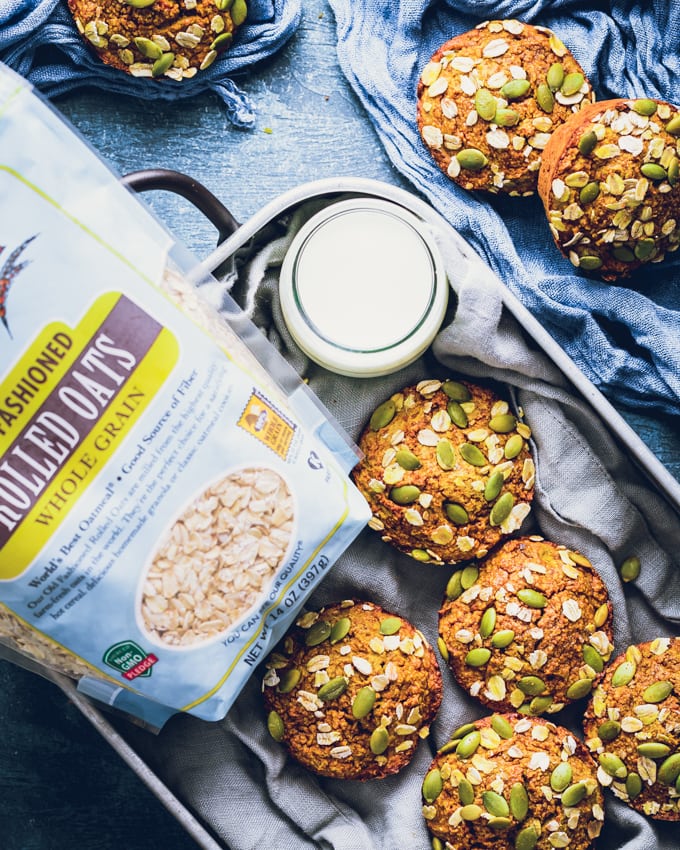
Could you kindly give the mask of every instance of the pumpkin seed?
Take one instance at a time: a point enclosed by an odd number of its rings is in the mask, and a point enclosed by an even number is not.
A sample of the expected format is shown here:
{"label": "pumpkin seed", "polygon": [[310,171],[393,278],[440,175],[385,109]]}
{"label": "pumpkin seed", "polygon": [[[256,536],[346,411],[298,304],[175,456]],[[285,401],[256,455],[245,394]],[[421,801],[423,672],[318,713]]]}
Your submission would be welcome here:
{"label": "pumpkin seed", "polygon": [[496,111],[494,122],[500,127],[507,127],[514,126],[520,121],[520,115],[515,110],[508,108],[501,108]]}
{"label": "pumpkin seed", "polygon": [[641,115],[650,116],[656,112],[657,104],[653,100],[646,98],[641,98],[632,102],[631,107],[633,111]]}
{"label": "pumpkin seed", "polygon": [[512,819],[505,817],[490,817],[487,822],[487,826],[492,829],[499,831],[509,829],[512,825]]}
{"label": "pumpkin seed", "polygon": [[500,737],[507,740],[513,737],[514,731],[512,726],[507,719],[500,715],[494,714],[491,719],[491,727]]}
{"label": "pumpkin seed", "polygon": [[504,477],[502,471],[495,471],[488,479],[483,494],[486,501],[491,502],[497,498],[501,491],[504,481]]}
{"label": "pumpkin seed", "polygon": [[337,643],[347,636],[351,627],[351,619],[344,617],[337,620],[333,625],[329,637],[330,643],[333,644]]}
{"label": "pumpkin seed", "polygon": [[377,407],[370,418],[369,425],[370,429],[376,432],[387,426],[392,420],[396,413],[396,404],[391,398]]}
{"label": "pumpkin seed", "polygon": [[601,267],[603,263],[601,258],[595,255],[584,255],[579,258],[579,267],[587,271],[592,271]]}
{"label": "pumpkin seed", "polygon": [[559,793],[565,790],[571,783],[573,775],[572,766],[567,762],[561,762],[552,770],[550,778],[550,787],[555,791]]}
{"label": "pumpkin seed", "polygon": [[572,72],[566,75],[560,87],[560,90],[563,95],[567,97],[577,93],[581,88],[584,83],[584,75],[579,72]]}
{"label": "pumpkin seed", "polygon": [[641,239],[636,244],[634,250],[635,257],[639,260],[645,260],[651,255],[655,248],[655,243],[653,239]]}
{"label": "pumpkin seed", "polygon": [[401,449],[395,454],[395,459],[398,465],[402,467],[403,469],[411,471],[417,469],[422,465],[417,456],[407,449]]}
{"label": "pumpkin seed", "polygon": [[458,742],[459,741],[468,734],[476,729],[476,726],[474,722],[469,722],[471,723],[464,724],[459,727],[457,727],[451,735],[449,740]]}
{"label": "pumpkin seed", "polygon": [[270,735],[275,741],[279,742],[283,739],[285,731],[283,721],[278,713],[272,710],[268,715],[267,720],[267,727]]}
{"label": "pumpkin seed", "polygon": [[439,838],[435,836],[432,840],[431,844],[432,850],[444,850],[444,846],[442,842]]}
{"label": "pumpkin seed", "polygon": [[305,632],[305,646],[310,647],[317,646],[328,638],[330,637],[332,629],[330,622],[323,620],[318,620]]}
{"label": "pumpkin seed", "polygon": [[670,754],[671,750],[669,746],[660,742],[645,742],[637,745],[637,751],[640,756],[647,757],[653,759],[664,758]]}
{"label": "pumpkin seed", "polygon": [[460,801],[462,805],[469,805],[473,803],[475,798],[475,793],[473,785],[466,778],[462,778],[459,783],[458,790]]}
{"label": "pumpkin seed", "polygon": [[494,607],[489,607],[483,614],[480,622],[479,633],[482,638],[487,638],[493,633],[496,621],[496,611]]}
{"label": "pumpkin seed", "polygon": [[646,703],[659,703],[666,699],[670,695],[673,690],[673,684],[669,681],[658,681],[647,687],[641,694]]}
{"label": "pumpkin seed", "polygon": [[620,573],[623,581],[628,582],[636,580],[640,574],[641,566],[641,562],[639,558],[635,556],[632,556],[625,559],[620,566]]}
{"label": "pumpkin seed", "polygon": [[175,54],[171,52],[163,53],[162,56],[153,63],[151,71],[153,77],[162,76],[173,64],[175,58]]}
{"label": "pumpkin seed", "polygon": [[475,729],[464,736],[459,742],[456,748],[456,754],[461,758],[466,759],[471,757],[476,751],[480,745],[481,737],[479,730]]}
{"label": "pumpkin seed", "polygon": [[607,603],[603,603],[595,612],[593,620],[596,627],[600,628],[604,625],[608,618],[609,614],[609,606]]}
{"label": "pumpkin seed", "polygon": [[640,169],[641,173],[646,177],[654,181],[661,181],[667,179],[667,172],[661,165],[651,162],[645,162]]}
{"label": "pumpkin seed", "polygon": [[534,825],[523,829],[518,833],[515,839],[514,850],[535,850],[539,838],[539,834]]}
{"label": "pumpkin seed", "polygon": [[539,84],[536,90],[536,100],[540,108],[547,113],[552,113],[554,106],[554,97],[551,88],[548,84]]}
{"label": "pumpkin seed", "polygon": [[580,138],[578,144],[579,152],[584,156],[589,156],[593,151],[597,145],[598,141],[597,137],[594,131],[590,130],[584,133]]}
{"label": "pumpkin seed", "polygon": [[544,696],[537,696],[532,699],[529,706],[529,713],[534,716],[539,715],[546,711],[553,704],[553,698],[549,695]]}
{"label": "pumpkin seed", "polygon": [[461,582],[462,570],[458,570],[452,574],[447,584],[445,592],[446,598],[452,602],[462,594],[463,590]]}
{"label": "pumpkin seed", "polygon": [[444,509],[447,516],[454,524],[459,526],[467,524],[469,521],[469,517],[467,512],[463,506],[457,503],[449,502],[444,502]]}
{"label": "pumpkin seed", "polygon": [[451,400],[459,402],[465,402],[470,401],[471,397],[470,391],[468,389],[465,385],[459,382],[451,380],[448,380],[443,383],[441,387],[444,392]]}
{"label": "pumpkin seed", "polygon": [[365,686],[358,691],[352,703],[352,713],[355,719],[361,719],[365,717],[372,711],[376,698],[376,693],[373,688],[369,686]]}
{"label": "pumpkin seed", "polygon": [[488,162],[487,158],[482,151],[474,148],[468,148],[462,150],[456,154],[456,158],[462,168],[472,171],[480,171]]}
{"label": "pumpkin seed", "polygon": [[621,758],[612,753],[606,752],[602,752],[598,758],[599,762],[605,772],[612,777],[624,780],[628,772],[626,767]]}
{"label": "pumpkin seed", "polygon": [[585,798],[587,791],[587,785],[583,782],[578,782],[566,788],[562,794],[561,800],[563,807],[572,807],[576,806]]}
{"label": "pumpkin seed", "polygon": [[565,75],[564,69],[562,64],[558,62],[552,64],[548,70],[546,78],[547,83],[552,91],[557,91],[562,85]]}
{"label": "pumpkin seed", "polygon": [[234,0],[231,10],[231,15],[232,21],[235,26],[239,26],[244,23],[247,16],[247,5],[245,0]]}
{"label": "pumpkin seed", "polygon": [[369,740],[369,746],[373,754],[380,755],[385,752],[389,744],[389,734],[386,728],[381,725],[376,728],[372,733]]}
{"label": "pumpkin seed", "polygon": [[517,686],[522,693],[531,696],[537,696],[542,694],[546,688],[544,681],[537,676],[529,675],[520,678],[517,682]]}
{"label": "pumpkin seed", "polygon": [[228,11],[233,4],[234,0],[215,0],[215,4],[218,11]]}
{"label": "pumpkin seed", "polygon": [[422,788],[422,795],[427,803],[432,803],[439,795],[443,789],[443,781],[439,769],[433,767],[426,775],[423,781]]}
{"label": "pumpkin seed", "polygon": [[437,639],[437,646],[442,657],[445,662],[448,662],[449,658],[449,654],[448,649],[445,642],[440,635]]}
{"label": "pumpkin seed", "polygon": [[461,585],[464,591],[473,586],[477,580],[479,575],[479,570],[477,566],[471,565],[463,568],[461,576]]}
{"label": "pumpkin seed", "polygon": [[421,491],[416,485],[402,485],[401,486],[393,487],[389,493],[389,498],[397,504],[404,506],[414,503],[420,495]]}
{"label": "pumpkin seed", "polygon": [[604,664],[604,660],[600,654],[589,644],[584,644],[582,648],[582,652],[585,663],[593,669],[597,673],[603,672]]}
{"label": "pumpkin seed", "polygon": [[499,414],[491,418],[489,422],[489,426],[493,432],[506,434],[514,430],[517,424],[517,419],[513,414],[508,413],[506,414]]}
{"label": "pumpkin seed", "polygon": [[423,549],[415,548],[411,550],[411,557],[418,561],[423,562],[429,562],[431,558],[427,551]]}
{"label": "pumpkin seed", "polygon": [[524,446],[524,441],[520,434],[513,434],[506,442],[504,450],[504,455],[506,459],[513,459],[520,454]]}
{"label": "pumpkin seed", "polygon": [[317,692],[318,698],[324,702],[328,702],[336,699],[346,691],[348,684],[347,678],[343,676],[338,676],[330,680],[321,686]]}
{"label": "pumpkin seed", "polygon": [[523,821],[528,813],[529,803],[529,798],[526,788],[520,781],[513,784],[510,790],[509,801],[510,801],[509,808],[514,818],[519,822]]}
{"label": "pumpkin seed", "polygon": [[626,778],[625,785],[627,794],[631,800],[638,796],[641,793],[643,785],[641,778],[637,773],[631,771]]}
{"label": "pumpkin seed", "polygon": [[612,254],[614,258],[621,262],[629,263],[635,261],[635,256],[633,252],[628,248],[624,246],[618,246],[612,249]]}
{"label": "pumpkin seed", "polygon": [[436,452],[436,458],[439,465],[443,470],[450,470],[454,468],[455,464],[455,455],[453,446],[449,439],[444,438],[437,441]]}
{"label": "pumpkin seed", "polygon": [[397,633],[401,629],[402,621],[397,617],[387,617],[380,621],[380,633],[383,635],[392,635]]}
{"label": "pumpkin seed", "polygon": [[483,811],[481,807],[475,804],[469,804],[471,805],[463,806],[459,811],[460,817],[465,821],[475,821],[479,819],[483,813]]}
{"label": "pumpkin seed", "polygon": [[547,600],[544,594],[532,588],[522,588],[517,592],[517,596],[526,606],[537,609],[542,609],[547,605]]}
{"label": "pumpkin seed", "polygon": [[509,806],[503,796],[491,790],[487,790],[482,793],[482,801],[484,806],[489,814],[499,817],[507,817],[510,812]]}
{"label": "pumpkin seed", "polygon": [[591,203],[596,200],[600,193],[600,185],[598,181],[591,181],[584,186],[580,191],[579,196],[580,203],[585,205],[586,204]]}
{"label": "pumpkin seed", "polygon": [[447,405],[447,411],[453,423],[462,428],[466,428],[468,425],[468,418],[466,413],[460,403],[454,400],[450,400]]}
{"label": "pumpkin seed", "polygon": [[280,674],[280,680],[277,687],[277,691],[280,693],[288,693],[293,690],[300,680],[302,671],[297,668],[292,668]]}
{"label": "pumpkin seed", "polygon": [[529,92],[531,85],[528,79],[513,79],[504,84],[500,91],[500,92],[503,97],[510,101],[519,99],[523,97]]}
{"label": "pumpkin seed", "polygon": [[493,94],[488,89],[480,88],[476,90],[474,102],[476,110],[480,118],[489,122],[493,120],[496,112],[497,102]]}
{"label": "pumpkin seed", "polygon": [[500,649],[505,648],[511,644],[515,636],[514,630],[505,629],[507,630],[500,630],[493,635],[491,639],[491,644],[494,648],[498,648]]}
{"label": "pumpkin seed", "polygon": [[583,698],[591,692],[593,683],[593,680],[589,678],[576,679],[567,689],[566,693],[567,699],[575,700]]}
{"label": "pumpkin seed", "polygon": [[491,526],[500,526],[510,514],[514,505],[514,495],[510,492],[506,492],[497,499],[491,510],[489,519]]}
{"label": "pumpkin seed", "polygon": [[680,136],[680,113],[677,113],[665,126],[665,130],[670,134],[676,136]]}
{"label": "pumpkin seed", "polygon": [[137,37],[132,40],[140,53],[145,57],[149,59],[156,60],[161,58],[163,54],[162,48],[150,39],[143,37]]}
{"label": "pumpkin seed", "polygon": [[227,44],[231,42],[233,38],[233,34],[230,32],[225,32],[218,35],[213,41],[210,46],[210,50],[217,50],[225,48]]}
{"label": "pumpkin seed", "polygon": [[635,675],[636,671],[636,666],[634,662],[630,661],[623,661],[613,672],[611,683],[613,687],[619,687],[629,684]]}
{"label": "pumpkin seed", "polygon": [[125,4],[130,6],[134,8],[146,8],[152,5],[156,0],[124,0]]}
{"label": "pumpkin seed", "polygon": [[673,157],[668,166],[667,173],[668,171],[668,181],[672,187],[677,183],[680,178],[680,161],[677,157]]}
{"label": "pumpkin seed", "polygon": [[680,776],[680,753],[675,753],[667,758],[659,767],[657,773],[657,777],[658,781],[665,785],[673,785]]}
{"label": "pumpkin seed", "polygon": [[482,647],[476,647],[468,652],[465,658],[465,662],[467,665],[475,668],[484,666],[489,660],[491,656],[491,652],[488,648]]}
{"label": "pumpkin seed", "polygon": [[618,721],[612,720],[605,720],[598,728],[597,733],[599,738],[605,743],[607,743],[615,739],[621,733],[621,725]]}
{"label": "pumpkin seed", "polygon": [[482,467],[487,465],[488,461],[478,447],[471,443],[464,443],[459,448],[460,456],[468,463],[476,467]]}

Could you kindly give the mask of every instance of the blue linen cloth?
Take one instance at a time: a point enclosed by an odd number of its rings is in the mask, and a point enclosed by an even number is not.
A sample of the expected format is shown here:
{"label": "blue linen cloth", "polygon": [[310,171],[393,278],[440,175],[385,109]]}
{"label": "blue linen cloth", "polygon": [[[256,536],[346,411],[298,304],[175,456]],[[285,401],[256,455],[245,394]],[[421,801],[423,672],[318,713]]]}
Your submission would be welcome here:
{"label": "blue linen cloth", "polygon": [[133,77],[103,63],[88,46],[77,30],[65,0],[0,0],[0,60],[26,78],[48,97],[60,95],[82,86],[94,86],[104,90],[151,100],[171,100],[192,96],[207,90],[214,91],[225,103],[229,119],[234,125],[246,127],[254,123],[254,107],[249,97],[230,79],[231,75],[274,53],[292,36],[301,18],[301,0],[249,0],[247,20],[237,33],[231,46],[208,69],[201,71],[193,78],[180,81],[165,79],[158,81]]}
{"label": "blue linen cloth", "polygon": [[392,162],[452,225],[472,244],[588,376],[612,401],[674,414],[680,410],[680,253],[667,255],[663,263],[645,266],[624,283],[613,285],[580,276],[555,247],[539,198],[511,198],[468,193],[441,173],[419,138],[416,122],[416,87],[420,72],[436,49],[445,41],[487,19],[514,18],[553,29],[574,54],[594,86],[597,98],[650,96],[680,104],[680,3],[616,1],[610,3],[569,0],[366,0],[329,0],[336,18],[339,61],[344,74],[362,102]]}

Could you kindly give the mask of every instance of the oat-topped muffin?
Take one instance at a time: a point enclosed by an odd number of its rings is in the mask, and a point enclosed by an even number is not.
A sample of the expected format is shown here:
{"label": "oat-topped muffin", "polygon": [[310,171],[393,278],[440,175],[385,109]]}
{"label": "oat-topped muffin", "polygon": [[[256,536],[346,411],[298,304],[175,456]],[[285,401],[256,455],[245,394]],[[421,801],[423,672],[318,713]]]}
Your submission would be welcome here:
{"label": "oat-topped muffin", "polygon": [[218,55],[231,45],[234,35],[247,16],[246,0],[68,0],[68,5],[79,31],[88,44],[105,63],[137,77],[167,78],[180,80],[194,76],[197,72],[210,66]]}
{"label": "oat-topped muffin", "polygon": [[374,515],[368,525],[382,534],[384,540],[421,562],[456,563],[485,555],[503,536],[518,530],[530,509],[534,480],[534,465],[528,445],[530,429],[493,390],[462,380],[430,380],[405,388],[376,408],[359,442],[365,458],[353,471],[354,481],[370,503]]}
{"label": "oat-topped muffin", "polygon": [[422,71],[418,86],[418,125],[423,141],[441,169],[465,189],[507,193],[511,195],[530,195],[535,192],[542,153],[554,130],[569,116],[594,99],[591,87],[578,63],[557,36],[548,29],[529,25],[516,20],[495,20],[482,23],[475,29],[455,37],[438,49]]}
{"label": "oat-topped muffin", "polygon": [[595,677],[601,673],[612,652],[611,607],[605,586],[587,558],[560,545],[536,537],[508,540],[477,565],[467,567],[454,573],[447,587],[447,596],[441,608],[439,628],[443,652],[459,684],[484,704],[492,707],[534,715],[557,712],[566,704],[590,694]]}
{"label": "oat-topped muffin", "polygon": [[680,161],[678,157],[678,138],[680,134],[680,112],[677,107],[658,100],[618,98],[588,105],[554,133],[544,152],[538,187],[557,247],[580,269],[595,273],[608,280],[627,275],[643,264],[662,260],[666,252],[676,250],[680,241]]}
{"label": "oat-topped muffin", "polygon": [[599,762],[598,778],[603,785],[610,787],[614,795],[645,815],[662,820],[680,820],[680,638],[666,638],[631,646],[610,665],[607,672],[594,691],[584,721],[586,744]]}
{"label": "oat-topped muffin", "polygon": [[495,714],[464,726],[454,732],[451,741],[440,750],[423,781],[423,813],[430,831],[443,846],[468,850],[525,850],[561,848],[588,850],[601,830],[604,817],[602,792],[595,777],[596,767],[584,746],[566,729],[545,720],[510,714]]}
{"label": "oat-topped muffin", "polygon": [[263,685],[268,727],[275,740],[283,742],[292,756],[313,772],[327,777],[364,780],[383,777],[398,772],[412,759],[419,739],[426,738],[441,701],[441,677],[434,653],[421,633],[403,618],[386,612],[374,603],[349,600],[328,606],[318,612],[305,612],[269,659]]}

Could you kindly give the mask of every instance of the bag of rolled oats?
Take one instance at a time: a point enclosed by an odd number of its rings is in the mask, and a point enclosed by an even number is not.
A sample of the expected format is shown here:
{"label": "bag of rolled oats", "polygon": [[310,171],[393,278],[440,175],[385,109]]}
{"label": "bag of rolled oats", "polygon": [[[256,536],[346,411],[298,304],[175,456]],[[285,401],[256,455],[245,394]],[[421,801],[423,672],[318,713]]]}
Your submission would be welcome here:
{"label": "bag of rolled oats", "polygon": [[3,210],[0,233],[0,641],[36,662],[78,679],[82,690],[158,726],[169,713],[182,710],[210,720],[222,718],[259,660],[282,635],[312,590],[371,515],[346,474],[356,458],[299,383],[275,381],[269,357],[266,372],[231,326],[205,304],[183,273],[185,252],[84,143],[22,79],[0,65],[0,204]]}

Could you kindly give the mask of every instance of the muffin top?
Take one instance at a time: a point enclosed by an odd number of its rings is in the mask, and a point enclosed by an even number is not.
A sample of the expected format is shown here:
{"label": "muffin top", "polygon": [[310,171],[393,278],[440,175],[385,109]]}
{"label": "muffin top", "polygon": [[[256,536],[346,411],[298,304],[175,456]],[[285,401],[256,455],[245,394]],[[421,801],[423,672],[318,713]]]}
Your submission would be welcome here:
{"label": "muffin top", "polygon": [[382,534],[382,538],[418,561],[438,564],[456,563],[485,555],[502,537],[516,531],[530,511],[535,471],[528,444],[531,431],[519,413],[511,412],[509,404],[489,389],[464,380],[428,379],[395,394],[375,409],[358,443],[365,456],[353,472],[355,482],[368,501],[374,514],[368,525]]}
{"label": "muffin top", "polygon": [[435,758],[423,782],[423,815],[432,834],[447,847],[472,850],[533,850],[537,847],[585,850],[592,846],[602,827],[604,816],[602,792],[596,778],[596,767],[587,750],[568,730],[543,719],[522,717],[516,714],[495,714],[459,728]]}
{"label": "muffin top", "polygon": [[630,647],[612,663],[594,691],[584,719],[584,728],[587,746],[599,761],[598,778],[602,785],[610,787],[615,796],[646,815],[661,820],[680,820],[680,638],[664,637]]}
{"label": "muffin top", "polygon": [[535,193],[542,153],[554,130],[569,116],[594,99],[591,87],[579,65],[566,47],[552,31],[515,20],[495,20],[482,23],[475,29],[452,38],[439,48],[422,71],[417,88],[417,115],[419,130],[424,143],[439,166],[449,177],[465,189],[524,196]]}
{"label": "muffin top", "polygon": [[285,744],[291,755],[311,771],[324,776],[345,779],[364,779],[381,778],[399,771],[412,759],[419,739],[426,738],[441,701],[441,677],[434,653],[421,633],[405,620],[371,602],[347,600],[316,611],[304,612],[277,649],[268,659],[263,685],[268,727],[273,738]]}

